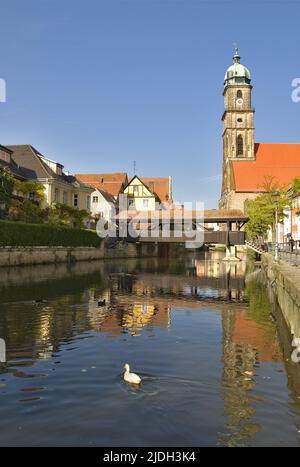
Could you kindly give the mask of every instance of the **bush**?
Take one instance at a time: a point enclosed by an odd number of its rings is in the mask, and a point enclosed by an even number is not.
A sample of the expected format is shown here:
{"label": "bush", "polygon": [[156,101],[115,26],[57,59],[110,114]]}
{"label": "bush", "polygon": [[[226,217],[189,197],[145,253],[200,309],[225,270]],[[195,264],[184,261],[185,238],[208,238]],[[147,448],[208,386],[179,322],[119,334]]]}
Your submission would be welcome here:
{"label": "bush", "polygon": [[95,231],[42,224],[30,224],[19,222],[13,222],[0,220],[0,247],[7,246],[48,246],[93,247],[99,247],[101,243],[101,238],[99,238]]}
{"label": "bush", "polygon": [[12,199],[10,205],[7,220],[11,221],[24,222],[34,224],[39,224],[45,222],[47,219],[47,211],[42,209],[39,205],[32,201],[27,199],[19,200],[21,199]]}

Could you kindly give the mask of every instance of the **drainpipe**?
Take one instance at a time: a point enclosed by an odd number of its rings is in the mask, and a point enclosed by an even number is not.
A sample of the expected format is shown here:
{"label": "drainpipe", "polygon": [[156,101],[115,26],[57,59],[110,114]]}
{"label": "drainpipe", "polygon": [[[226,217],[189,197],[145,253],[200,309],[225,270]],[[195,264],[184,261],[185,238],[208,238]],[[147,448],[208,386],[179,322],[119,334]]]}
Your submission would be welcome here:
{"label": "drainpipe", "polygon": [[276,204],[275,211],[275,261],[278,261],[278,208]]}

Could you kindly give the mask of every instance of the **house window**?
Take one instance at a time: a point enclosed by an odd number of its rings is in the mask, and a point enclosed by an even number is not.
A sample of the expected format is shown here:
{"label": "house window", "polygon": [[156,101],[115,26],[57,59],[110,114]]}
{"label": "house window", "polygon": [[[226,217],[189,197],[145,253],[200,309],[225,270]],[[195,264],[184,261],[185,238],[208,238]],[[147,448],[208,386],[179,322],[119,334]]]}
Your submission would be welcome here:
{"label": "house window", "polygon": [[134,185],[133,190],[135,193],[138,192],[138,187],[139,189],[138,185]]}
{"label": "house window", "polygon": [[104,178],[102,176],[99,181],[101,182],[99,183],[103,183],[104,182]]}
{"label": "house window", "polygon": [[91,202],[91,198],[88,194],[87,199],[87,201],[86,206],[88,210],[90,210]]}
{"label": "house window", "polygon": [[74,193],[76,194],[73,194],[73,207],[76,207],[74,208],[78,207],[78,194]]}
{"label": "house window", "polygon": [[67,192],[64,191],[63,194],[63,204],[67,204],[68,202],[68,197]]}
{"label": "house window", "polygon": [[29,200],[33,201],[35,198],[35,193],[34,192],[30,192],[29,195]]}
{"label": "house window", "polygon": [[94,203],[98,203],[98,199],[99,200],[98,196],[93,196],[92,201]]}
{"label": "house window", "polygon": [[59,203],[59,189],[57,188],[55,188],[54,197],[54,201],[57,203]]}
{"label": "house window", "polygon": [[242,135],[238,135],[237,138],[237,156],[243,156],[243,139]]}
{"label": "house window", "polygon": [[147,199],[143,199],[143,206],[144,208],[148,208],[149,206],[149,200]]}
{"label": "house window", "polygon": [[134,206],[134,200],[133,199],[129,199],[128,202],[128,208],[133,208]]}

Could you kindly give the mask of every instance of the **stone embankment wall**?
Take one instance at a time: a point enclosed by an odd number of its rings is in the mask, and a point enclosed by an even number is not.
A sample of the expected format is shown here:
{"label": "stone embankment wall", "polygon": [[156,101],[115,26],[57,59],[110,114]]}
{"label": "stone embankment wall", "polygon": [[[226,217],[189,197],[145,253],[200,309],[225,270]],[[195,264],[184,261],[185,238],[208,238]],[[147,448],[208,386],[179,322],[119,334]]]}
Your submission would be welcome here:
{"label": "stone embankment wall", "polygon": [[70,263],[80,261],[88,261],[115,258],[117,259],[126,258],[152,257],[157,256],[157,250],[154,245],[140,245],[133,243],[125,243],[119,242],[112,248],[106,248],[103,242],[99,248],[91,247],[4,247],[0,248],[0,267],[18,266],[44,264]]}
{"label": "stone embankment wall", "polygon": [[262,266],[267,277],[268,281],[272,288],[274,293],[290,331],[295,337],[300,338],[300,268],[283,261],[276,262],[270,254],[264,254],[262,257]]}

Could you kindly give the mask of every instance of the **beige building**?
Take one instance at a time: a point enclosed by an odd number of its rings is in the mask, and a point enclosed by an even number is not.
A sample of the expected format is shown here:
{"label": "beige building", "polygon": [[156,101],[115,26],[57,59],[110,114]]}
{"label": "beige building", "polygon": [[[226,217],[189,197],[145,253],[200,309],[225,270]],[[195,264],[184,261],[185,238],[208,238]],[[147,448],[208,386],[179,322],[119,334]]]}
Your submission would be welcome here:
{"label": "beige building", "polygon": [[94,219],[106,219],[108,222],[115,213],[116,205],[116,201],[115,197],[104,191],[99,189],[95,189],[92,193],[91,198],[91,212]]}
{"label": "beige building", "polygon": [[44,207],[49,206],[53,203],[60,203],[81,210],[91,211],[91,196],[94,189],[77,180],[74,176],[64,171],[63,165],[46,157],[30,145],[13,145],[6,147],[11,151],[12,157],[26,179],[26,180],[38,183],[43,185],[45,189],[45,194]]}
{"label": "beige building", "polygon": [[150,190],[141,180],[141,179],[135,175],[125,188],[123,193],[127,196],[127,208],[131,210],[138,211],[155,211],[155,203],[159,201],[154,194]]}
{"label": "beige building", "polygon": [[168,204],[172,202],[171,183],[171,177],[159,178],[141,178],[134,176],[125,187],[123,192],[127,197],[127,208],[136,211],[154,211],[156,207],[156,203],[162,204],[165,209]]}

